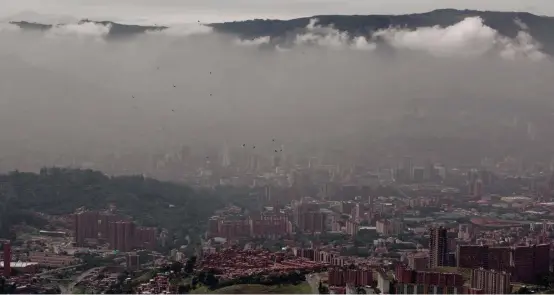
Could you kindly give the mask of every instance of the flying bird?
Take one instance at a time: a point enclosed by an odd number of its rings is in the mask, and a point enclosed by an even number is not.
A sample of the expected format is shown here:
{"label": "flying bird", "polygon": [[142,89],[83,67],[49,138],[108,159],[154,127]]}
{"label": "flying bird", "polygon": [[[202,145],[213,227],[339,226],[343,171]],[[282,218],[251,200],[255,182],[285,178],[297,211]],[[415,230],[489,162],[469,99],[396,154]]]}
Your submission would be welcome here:
{"label": "flying bird", "polygon": [[177,85],[173,85],[174,89],[176,86]]}

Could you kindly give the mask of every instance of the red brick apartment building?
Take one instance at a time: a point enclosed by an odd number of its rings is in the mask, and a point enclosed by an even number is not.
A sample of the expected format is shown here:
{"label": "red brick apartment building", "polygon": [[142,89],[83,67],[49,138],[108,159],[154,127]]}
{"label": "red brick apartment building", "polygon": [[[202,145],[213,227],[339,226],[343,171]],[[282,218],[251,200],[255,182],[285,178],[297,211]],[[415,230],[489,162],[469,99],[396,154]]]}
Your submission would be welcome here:
{"label": "red brick apartment building", "polygon": [[396,286],[396,294],[464,294],[468,291],[463,287],[464,283],[462,275],[455,273],[446,273],[426,271],[419,271],[408,269],[401,265],[399,265],[396,270],[396,278],[398,282]]}
{"label": "red brick apartment building", "polygon": [[373,270],[368,268],[350,268],[336,267],[328,270],[328,282],[329,286],[336,286],[343,287],[347,285],[356,287],[361,286],[371,286],[373,283]]}
{"label": "red brick apartment building", "polygon": [[475,290],[480,290],[486,294],[510,294],[512,290],[510,276],[510,274],[505,272],[499,272],[492,270],[486,270],[482,268],[480,269],[475,269],[472,271],[471,284],[471,288]]}
{"label": "red brick apartment building", "polygon": [[149,227],[137,227],[134,223],[116,215],[108,213],[93,211],[85,211],[74,214],[74,234],[76,247],[85,247],[92,243],[96,243],[99,239],[109,243],[111,249],[122,251],[130,251],[137,248],[153,250],[157,242],[157,229]]}
{"label": "red brick apartment building", "polygon": [[550,244],[541,244],[537,245],[508,247],[491,247],[484,245],[467,245],[459,246],[457,250],[457,266],[463,268],[494,270],[511,274],[511,280],[516,282],[529,283],[535,283],[538,276],[549,272],[550,268]]}
{"label": "red brick apartment building", "polygon": [[292,234],[292,225],[287,216],[281,215],[269,215],[265,216],[259,216],[252,218],[237,220],[227,220],[215,218],[210,218],[208,225],[208,237],[222,237],[228,240],[234,240],[245,237],[256,238],[267,238],[274,239],[288,236],[288,235]]}

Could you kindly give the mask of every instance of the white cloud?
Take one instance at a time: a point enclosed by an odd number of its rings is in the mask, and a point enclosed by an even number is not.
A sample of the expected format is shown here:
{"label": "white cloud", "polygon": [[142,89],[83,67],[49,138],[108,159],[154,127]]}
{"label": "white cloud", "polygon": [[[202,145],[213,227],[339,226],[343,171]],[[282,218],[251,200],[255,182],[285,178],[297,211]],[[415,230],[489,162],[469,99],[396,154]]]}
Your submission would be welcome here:
{"label": "white cloud", "polygon": [[48,32],[48,36],[72,36],[85,37],[100,38],[104,37],[109,34],[111,27],[110,25],[106,25],[98,24],[90,22],[85,22],[83,23],[75,24],[71,24],[57,25],[51,28]]}
{"label": "white cloud", "polygon": [[438,26],[418,28],[414,30],[408,30],[392,28],[376,32],[373,37],[382,39],[394,48],[426,52],[434,56],[441,57],[472,57],[481,56],[493,52],[497,52],[501,57],[512,59],[523,57],[530,58],[534,60],[539,59],[545,56],[540,50],[540,45],[536,43],[528,33],[524,32],[520,32],[515,40],[506,37],[501,35],[495,30],[485,25],[483,21],[480,17],[468,17],[462,21],[451,26],[443,28]]}
{"label": "white cloud", "polygon": [[354,38],[354,39],[351,46],[352,46],[353,49],[364,50],[372,50],[376,49],[376,44],[374,43],[369,42],[367,38],[359,36],[359,37]]}
{"label": "white cloud", "polygon": [[268,44],[270,43],[271,39],[269,36],[263,36],[265,37],[261,37],[249,40],[244,40],[240,39],[236,40],[236,44],[244,46],[258,46]]}
{"label": "white cloud", "polygon": [[521,30],[528,31],[529,29],[529,27],[522,21],[520,20],[522,19],[516,18],[514,21],[515,24],[519,27],[520,27]]}
{"label": "white cloud", "polygon": [[318,19],[311,19],[308,25],[307,25],[303,34],[298,34],[294,41],[294,45],[314,45],[334,49],[343,49],[347,48],[364,49],[366,50],[374,48],[374,45],[369,42],[365,37],[360,36],[353,39],[347,32],[342,32],[336,29],[332,26],[323,26],[317,25]]}
{"label": "white cloud", "polygon": [[500,42],[501,42],[502,46],[500,53],[501,57],[512,60],[523,58],[528,58],[534,61],[538,61],[543,60],[548,56],[540,51],[541,45],[535,41],[529,33],[521,31],[523,32],[519,32],[515,40],[511,40],[507,38],[503,38]]}
{"label": "white cloud", "polygon": [[378,37],[382,38],[389,44],[398,49],[406,49],[420,51],[424,51],[437,56],[479,56],[491,50],[494,46],[494,42],[497,35],[496,31],[491,28],[484,25],[482,19],[478,17],[470,17],[454,25],[444,28],[438,26],[430,27],[422,27],[412,31],[397,29],[392,29],[382,30],[374,34],[374,37]]}
{"label": "white cloud", "polygon": [[149,31],[148,34],[157,34],[177,37],[182,36],[199,35],[212,33],[213,29],[210,27],[202,24],[194,23],[184,24],[170,26],[164,30],[154,31]]}

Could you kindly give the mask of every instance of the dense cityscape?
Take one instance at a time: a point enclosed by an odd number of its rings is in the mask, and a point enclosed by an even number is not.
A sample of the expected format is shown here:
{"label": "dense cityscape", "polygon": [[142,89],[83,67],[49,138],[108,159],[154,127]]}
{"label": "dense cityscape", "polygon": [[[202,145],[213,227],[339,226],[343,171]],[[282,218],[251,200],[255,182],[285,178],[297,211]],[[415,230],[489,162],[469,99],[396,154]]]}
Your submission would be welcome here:
{"label": "dense cityscape", "polygon": [[[139,226],[131,216],[123,215],[113,203],[102,210],[78,209],[74,214],[49,216],[47,229],[31,229],[22,224],[14,226],[18,233],[15,241],[4,240],[3,263],[5,285],[15,284],[18,293],[33,290],[90,293],[130,290],[145,293],[203,292],[245,284],[273,285],[294,282],[294,292],[349,294],[363,292],[369,294],[501,294],[527,291],[541,292],[551,287],[551,241],[554,229],[549,219],[553,209],[554,173],[545,171],[523,171],[515,158],[496,163],[489,161],[478,167],[446,167],[442,164],[406,157],[401,158],[396,166],[385,169],[324,163],[319,157],[311,157],[306,164],[289,159],[282,146],[269,160],[256,157],[233,158],[224,146],[221,154],[198,169],[205,169],[193,185],[208,187],[214,186],[243,187],[246,196],[219,209],[209,218],[198,243],[174,244],[166,228]],[[180,160],[186,168],[187,156],[182,153]],[[54,173],[43,168],[42,174]]]}
{"label": "dense cityscape", "polygon": [[[0,294],[545,294],[554,293],[554,156],[552,87],[554,43],[550,38],[554,17],[517,12],[441,9],[423,13],[378,15],[326,15],[274,21],[247,16],[244,21],[217,20],[210,24],[195,13],[193,22],[180,23],[182,15],[153,20],[106,2],[83,10],[103,9],[119,17],[64,16],[55,21],[23,9],[26,5],[11,0],[10,8],[22,12],[0,22],[0,86]],[[79,0],[52,9],[80,7]],[[147,8],[153,11],[164,6],[158,3]]]}

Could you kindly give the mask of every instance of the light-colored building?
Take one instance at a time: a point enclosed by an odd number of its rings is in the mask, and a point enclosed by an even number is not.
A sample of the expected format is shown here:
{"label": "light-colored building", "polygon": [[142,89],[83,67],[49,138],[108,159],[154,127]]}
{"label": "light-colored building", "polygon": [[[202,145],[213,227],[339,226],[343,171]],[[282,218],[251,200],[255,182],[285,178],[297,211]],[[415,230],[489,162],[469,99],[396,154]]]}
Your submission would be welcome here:
{"label": "light-colored building", "polygon": [[481,268],[479,269],[474,269],[472,273],[471,282],[471,287],[474,289],[478,289],[482,290],[486,294],[507,294],[511,293],[511,287],[510,274],[504,272],[500,272],[493,270],[486,270]]}
{"label": "light-colored building", "polygon": [[386,236],[397,235],[403,233],[404,229],[404,223],[401,221],[397,219],[387,219],[383,220],[378,220],[376,223],[376,229],[378,233]]}
{"label": "light-colored building", "polygon": [[72,256],[64,255],[60,255],[52,253],[42,252],[30,252],[28,258],[29,261],[38,263],[41,266],[58,268],[61,267],[65,267],[77,264],[78,259]]}

